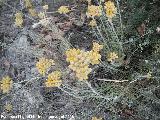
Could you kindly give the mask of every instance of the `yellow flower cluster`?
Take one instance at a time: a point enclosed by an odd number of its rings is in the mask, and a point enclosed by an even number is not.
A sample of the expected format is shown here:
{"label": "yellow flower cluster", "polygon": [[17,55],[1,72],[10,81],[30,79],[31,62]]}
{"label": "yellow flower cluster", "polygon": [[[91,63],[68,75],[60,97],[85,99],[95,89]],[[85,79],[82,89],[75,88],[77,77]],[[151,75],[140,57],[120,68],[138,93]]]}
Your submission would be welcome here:
{"label": "yellow flower cluster", "polygon": [[54,61],[55,60],[43,58],[40,58],[38,62],[37,61],[36,66],[40,74],[44,76],[48,68],[55,64]]}
{"label": "yellow flower cluster", "polygon": [[99,43],[93,43],[93,49],[91,51],[87,51],[87,52],[83,50],[72,48],[74,49],[70,49],[66,51],[66,61],[70,63],[69,68],[73,70],[76,74],[76,76],[79,80],[83,81],[81,80],[86,80],[88,79],[88,75],[92,70],[89,66],[90,64],[94,65],[95,64],[99,64],[101,56],[99,53],[99,52],[102,48],[104,46],[97,44]]}
{"label": "yellow flower cluster", "polygon": [[99,45],[98,43],[94,42],[93,43],[93,48],[91,49],[95,52],[99,52],[102,48],[103,50],[103,45]]}
{"label": "yellow flower cluster", "polygon": [[44,19],[45,17],[46,16],[44,12],[40,12],[39,14],[38,12],[38,16],[40,19]]}
{"label": "yellow flower cluster", "polygon": [[118,55],[114,52],[110,52],[107,58],[109,62],[111,62],[118,58]]}
{"label": "yellow flower cluster", "polygon": [[117,12],[117,8],[115,6],[113,2],[109,1],[105,2],[105,4],[106,16],[110,19],[111,19],[115,16]]}
{"label": "yellow flower cluster", "polygon": [[71,11],[69,9],[68,6],[62,6],[58,9],[58,13],[63,14],[65,14]]}
{"label": "yellow flower cluster", "polygon": [[102,120],[102,118],[92,117],[92,120]]}
{"label": "yellow flower cluster", "polygon": [[48,5],[44,5],[43,8],[44,10],[48,10]]}
{"label": "yellow flower cluster", "polygon": [[11,104],[7,104],[4,106],[5,110],[9,111],[8,112],[12,110],[13,106]]}
{"label": "yellow flower cluster", "polygon": [[91,20],[89,24],[91,27],[95,27],[97,25],[96,20]]}
{"label": "yellow flower cluster", "polygon": [[103,47],[103,45],[99,45],[98,43],[94,42],[93,44],[93,48],[92,49],[89,53],[89,57],[91,61],[91,63],[92,65],[97,64],[101,63],[100,62],[99,60],[101,59],[101,56],[99,52],[100,52],[100,51]]}
{"label": "yellow flower cluster", "polygon": [[32,4],[32,1],[30,0],[24,0],[25,2],[25,6],[28,10],[29,14],[34,17],[38,16],[37,15],[37,13]]}
{"label": "yellow flower cluster", "polygon": [[13,82],[9,76],[5,76],[7,77],[3,77],[3,78],[0,82],[1,83],[0,88],[3,92],[4,93],[9,93],[10,89],[11,91],[12,84]]}
{"label": "yellow flower cluster", "polygon": [[87,16],[90,17],[100,16],[101,14],[101,6],[89,5],[88,8],[87,12]]}
{"label": "yellow flower cluster", "polygon": [[23,21],[23,14],[20,12],[19,12],[15,14],[15,25],[19,27],[22,27]]}
{"label": "yellow flower cluster", "polygon": [[45,83],[46,87],[59,87],[62,83],[61,76],[61,72],[59,71],[55,71],[51,73],[48,75],[48,78]]}
{"label": "yellow flower cluster", "polygon": [[31,8],[29,9],[28,10],[29,14],[34,17],[37,16],[37,13],[35,9]]}
{"label": "yellow flower cluster", "polygon": [[31,0],[24,0],[25,4],[25,7],[28,8],[32,8],[32,4]]}

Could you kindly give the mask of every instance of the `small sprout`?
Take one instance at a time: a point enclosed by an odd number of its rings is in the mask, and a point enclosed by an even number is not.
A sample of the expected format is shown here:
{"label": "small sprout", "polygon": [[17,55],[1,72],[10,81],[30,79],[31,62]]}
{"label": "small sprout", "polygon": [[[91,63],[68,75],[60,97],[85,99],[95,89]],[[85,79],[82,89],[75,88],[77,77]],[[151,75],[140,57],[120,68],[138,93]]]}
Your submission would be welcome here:
{"label": "small sprout", "polygon": [[23,21],[23,14],[20,12],[19,12],[15,14],[15,25],[19,27],[22,27]]}
{"label": "small sprout", "polygon": [[59,71],[55,71],[51,73],[48,75],[48,78],[45,83],[46,87],[59,87],[62,83],[61,76],[61,72]]}
{"label": "small sprout", "polygon": [[0,81],[1,85],[0,83],[0,89],[1,89],[3,93],[9,93],[9,92],[11,89],[13,82],[9,76],[5,76],[7,77],[2,77],[4,78]]}
{"label": "small sprout", "polygon": [[47,72],[47,68],[48,70],[52,65],[56,65],[55,64],[54,60],[50,59],[42,58],[41,57],[37,63],[36,62],[36,67],[41,75],[45,76],[45,73]]}
{"label": "small sprout", "polygon": [[58,13],[63,14],[65,14],[71,11],[69,9],[68,6],[62,6],[58,9]]}
{"label": "small sprout", "polygon": [[107,58],[108,61],[111,62],[112,62],[116,59],[118,59],[118,55],[114,52],[110,52]]}

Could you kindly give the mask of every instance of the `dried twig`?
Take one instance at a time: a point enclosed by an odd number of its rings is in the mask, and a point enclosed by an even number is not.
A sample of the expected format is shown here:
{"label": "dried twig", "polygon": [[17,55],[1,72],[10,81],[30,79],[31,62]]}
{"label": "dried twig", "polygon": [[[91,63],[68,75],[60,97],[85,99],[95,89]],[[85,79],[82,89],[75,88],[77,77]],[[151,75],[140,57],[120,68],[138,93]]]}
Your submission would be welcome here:
{"label": "dried twig", "polygon": [[130,80],[117,80],[105,79],[96,79],[98,80],[108,82],[114,82],[119,83],[124,82],[128,82]]}

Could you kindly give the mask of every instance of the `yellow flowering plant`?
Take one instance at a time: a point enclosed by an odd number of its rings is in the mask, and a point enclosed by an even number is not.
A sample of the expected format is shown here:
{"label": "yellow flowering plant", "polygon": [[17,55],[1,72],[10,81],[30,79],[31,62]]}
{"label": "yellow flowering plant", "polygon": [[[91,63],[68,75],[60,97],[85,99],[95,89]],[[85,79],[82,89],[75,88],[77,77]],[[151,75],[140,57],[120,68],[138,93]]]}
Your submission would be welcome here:
{"label": "yellow flowering plant", "polygon": [[11,90],[13,82],[9,76],[6,76],[5,78],[4,76],[0,82],[0,89],[1,89],[3,93],[9,93],[10,89]]}

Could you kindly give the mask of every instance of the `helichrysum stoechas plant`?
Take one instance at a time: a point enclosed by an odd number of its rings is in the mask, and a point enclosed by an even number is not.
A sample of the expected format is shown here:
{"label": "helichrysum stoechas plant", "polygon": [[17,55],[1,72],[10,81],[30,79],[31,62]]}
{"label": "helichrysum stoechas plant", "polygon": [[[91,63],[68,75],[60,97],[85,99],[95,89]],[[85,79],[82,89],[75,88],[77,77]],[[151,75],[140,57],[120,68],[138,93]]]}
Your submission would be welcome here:
{"label": "helichrysum stoechas plant", "polygon": [[63,14],[65,14],[71,11],[69,10],[68,6],[61,6],[60,8],[59,6],[58,13]]}
{"label": "helichrysum stoechas plant", "polygon": [[99,43],[93,43],[93,49],[90,51],[86,51],[78,49],[72,48],[74,49],[70,49],[66,51],[66,61],[70,63],[69,68],[73,70],[76,74],[76,76],[79,80],[83,81],[81,80],[86,80],[88,79],[88,75],[92,70],[89,66],[91,63],[92,65],[99,64],[100,62],[101,56],[99,52],[102,48],[104,46],[97,44]]}
{"label": "helichrysum stoechas plant", "polygon": [[22,27],[23,21],[23,14],[20,12],[19,12],[15,14],[15,25],[19,27]]}
{"label": "helichrysum stoechas plant", "polygon": [[86,13],[88,17],[93,17],[102,15],[101,14],[101,6],[89,5],[88,8],[87,13]]}
{"label": "helichrysum stoechas plant", "polygon": [[40,58],[38,62],[36,64],[36,68],[37,68],[39,73],[44,76],[45,76],[45,75],[47,71],[47,69],[48,69],[53,65],[55,64],[54,61],[55,60],[43,58]]}
{"label": "helichrysum stoechas plant", "polygon": [[51,73],[48,75],[48,78],[45,82],[46,87],[59,87],[62,83],[61,76],[61,72],[59,71],[55,71]]}
{"label": "helichrysum stoechas plant", "polygon": [[92,117],[92,120],[102,120],[102,118]]}
{"label": "helichrysum stoechas plant", "polygon": [[5,77],[4,76],[0,82],[0,89],[1,89],[3,93],[9,93],[10,89],[11,91],[13,80],[12,82],[11,78],[8,76]]}
{"label": "helichrysum stoechas plant", "polygon": [[111,19],[115,16],[117,12],[117,8],[115,6],[113,2],[109,1],[105,2],[105,8],[106,16],[110,19]]}

